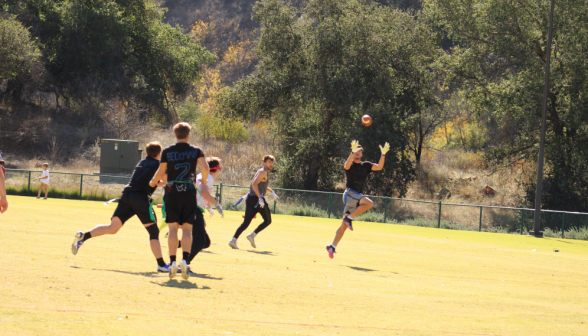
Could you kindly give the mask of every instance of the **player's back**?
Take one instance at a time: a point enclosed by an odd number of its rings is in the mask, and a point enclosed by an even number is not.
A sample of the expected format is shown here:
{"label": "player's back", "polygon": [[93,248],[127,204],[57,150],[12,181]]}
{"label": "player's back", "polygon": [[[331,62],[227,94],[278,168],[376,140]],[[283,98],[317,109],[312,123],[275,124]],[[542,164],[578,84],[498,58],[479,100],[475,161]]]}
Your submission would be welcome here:
{"label": "player's back", "polygon": [[124,189],[123,192],[131,191],[138,192],[142,192],[151,195],[155,191],[156,187],[150,187],[149,183],[155,174],[159,166],[159,160],[156,159],[149,156],[147,156],[137,164],[135,168],[131,177],[131,180]]}
{"label": "player's back", "polygon": [[167,176],[168,182],[195,182],[195,173],[198,159],[204,156],[203,152],[199,147],[193,146],[187,143],[178,143],[164,149],[162,153],[161,160],[162,163],[167,163]]}

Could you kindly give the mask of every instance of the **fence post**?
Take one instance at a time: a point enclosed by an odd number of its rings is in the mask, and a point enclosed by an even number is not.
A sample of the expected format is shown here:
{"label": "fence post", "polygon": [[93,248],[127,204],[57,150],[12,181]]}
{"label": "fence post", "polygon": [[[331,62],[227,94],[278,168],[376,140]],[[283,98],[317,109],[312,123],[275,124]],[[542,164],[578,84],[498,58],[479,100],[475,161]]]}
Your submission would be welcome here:
{"label": "fence post", "polygon": [[441,213],[442,205],[441,201],[439,201],[439,205],[438,220],[438,228],[440,228],[441,217]]}
{"label": "fence post", "polygon": [[83,180],[83,174],[80,174],[80,186],[79,199],[82,200],[82,196]]}
{"label": "fence post", "polygon": [[277,203],[275,199],[274,200],[274,211],[273,212],[275,216],[276,213],[276,203]]}
{"label": "fence post", "polygon": [[564,238],[565,226],[565,217],[566,213],[564,212],[562,215],[562,229],[561,234],[562,239]]}
{"label": "fence post", "polygon": [[480,206],[480,213],[479,228],[479,232],[481,232],[482,226],[482,214],[483,208],[484,207]]}
{"label": "fence post", "polygon": [[520,234],[523,235],[523,229],[525,218],[525,210],[523,209],[522,208],[521,224],[520,230]]}
{"label": "fence post", "polygon": [[30,192],[31,178],[31,172],[29,169],[28,183],[27,196],[30,196]]}
{"label": "fence post", "polygon": [[386,223],[387,213],[387,208],[388,198],[385,198],[385,205],[384,212],[383,223]]}
{"label": "fence post", "polygon": [[328,213],[328,218],[332,217],[331,216],[331,212],[332,198],[332,194],[333,193],[329,192],[329,196]]}
{"label": "fence post", "polygon": [[219,200],[218,202],[222,204],[222,195],[223,183],[220,183],[219,198],[218,196]]}

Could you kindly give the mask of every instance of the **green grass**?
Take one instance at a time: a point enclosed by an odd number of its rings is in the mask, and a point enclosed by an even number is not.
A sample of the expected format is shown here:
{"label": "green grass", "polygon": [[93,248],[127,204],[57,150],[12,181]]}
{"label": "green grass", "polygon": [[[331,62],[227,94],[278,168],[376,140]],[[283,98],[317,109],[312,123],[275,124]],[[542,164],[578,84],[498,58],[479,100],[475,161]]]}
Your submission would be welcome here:
{"label": "green grass", "polygon": [[[1,234],[0,311],[0,335],[166,335],[172,333],[200,335],[559,335],[585,335],[588,327],[588,241],[450,230],[354,221],[355,231],[346,233],[331,261],[324,248],[332,239],[341,220],[273,215],[273,223],[256,237],[257,249],[251,248],[243,235],[239,240],[240,250],[231,250],[226,244],[242,220],[242,212],[229,212],[223,220],[217,215],[206,222],[213,245],[197,257],[192,267],[199,274],[188,281],[168,279],[166,275],[154,272],[156,263],[149,249],[147,232],[134,217],[116,235],[93,238],[85,243],[77,256],[71,255],[70,246],[74,233],[108,221],[116,205],[105,206],[100,202],[50,199],[45,201],[27,197],[9,196],[9,211],[0,215]],[[258,216],[246,233],[262,222]],[[167,252],[167,243],[162,234],[162,244]]]}

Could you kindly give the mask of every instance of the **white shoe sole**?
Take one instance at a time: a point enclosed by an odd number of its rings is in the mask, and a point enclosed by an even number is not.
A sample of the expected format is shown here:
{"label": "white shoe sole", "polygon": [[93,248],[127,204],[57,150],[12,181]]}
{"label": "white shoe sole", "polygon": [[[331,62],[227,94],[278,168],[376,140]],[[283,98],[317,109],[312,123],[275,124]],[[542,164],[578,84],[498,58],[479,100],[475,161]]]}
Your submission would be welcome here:
{"label": "white shoe sole", "polygon": [[80,240],[82,240],[83,236],[84,235],[80,233],[82,232],[78,232],[75,236],[74,241],[71,246],[72,254],[76,256],[79,250],[78,245],[77,245]]}
{"label": "white shoe sole", "polygon": [[174,279],[177,273],[178,269],[178,267],[176,263],[174,262],[170,268],[169,278],[172,279]]}
{"label": "white shoe sole", "polygon": [[235,243],[229,242],[229,246],[233,249],[239,249],[237,245]]}
{"label": "white shoe sole", "polygon": [[182,278],[185,280],[187,280],[189,279],[188,268],[187,263],[184,261],[183,260],[180,264]]}
{"label": "white shoe sole", "polygon": [[253,238],[249,236],[245,237],[248,239],[251,244],[252,247],[255,248],[256,248],[256,245],[254,241],[254,238]]}

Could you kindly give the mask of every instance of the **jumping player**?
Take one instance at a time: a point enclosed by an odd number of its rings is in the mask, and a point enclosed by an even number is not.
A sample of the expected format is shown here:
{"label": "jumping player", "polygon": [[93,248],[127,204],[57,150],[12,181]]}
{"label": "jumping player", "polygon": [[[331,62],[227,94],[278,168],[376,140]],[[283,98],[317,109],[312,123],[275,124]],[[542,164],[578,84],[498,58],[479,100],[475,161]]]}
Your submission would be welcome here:
{"label": "jumping player", "polygon": [[207,180],[209,173],[209,168],[201,149],[189,144],[191,126],[185,122],[177,123],[173,128],[177,143],[164,149],[162,153],[160,165],[149,185],[154,186],[167,173],[167,183],[165,187],[164,201],[163,206],[166,212],[166,221],[169,227],[168,243],[170,258],[169,278],[173,280],[178,270],[178,265],[176,261],[176,256],[178,245],[178,228],[182,227],[182,244],[183,256],[179,266],[184,280],[189,279],[188,265],[192,244],[192,232],[194,227],[196,231],[197,244],[204,246],[207,241],[202,234],[204,230],[204,221],[202,213],[197,207],[195,182],[196,168],[199,163],[202,168],[202,179]]}
{"label": "jumping player", "polygon": [[385,159],[385,155],[389,150],[389,144],[387,143],[383,146],[379,146],[382,154],[378,164],[366,161],[361,161],[363,154],[363,149],[356,139],[351,143],[352,147],[352,152],[346,161],[344,167],[346,174],[346,189],[343,195],[343,201],[345,205],[343,221],[336,233],[333,243],[326,247],[330,258],[334,257],[336,247],[347,229],[353,231],[352,222],[355,217],[364,213],[373,207],[373,201],[362,195],[363,190],[368,176],[372,171],[381,171],[384,167]]}
{"label": "jumping player", "polygon": [[132,175],[131,180],[124,189],[117,207],[111,219],[110,225],[99,225],[87,232],[78,232],[71,246],[72,252],[75,256],[84,242],[91,238],[101,236],[107,234],[115,234],[121,229],[125,222],[135,215],[139,218],[149,234],[151,249],[157,261],[159,272],[168,272],[169,268],[163,260],[156,217],[152,207],[151,195],[155,190],[157,186],[164,186],[163,182],[151,187],[149,183],[159,166],[159,162],[162,146],[157,142],[152,142],[146,145],[147,156],[137,164]]}
{"label": "jumping player", "polygon": [[271,188],[268,187],[269,181],[269,172],[273,170],[275,158],[271,155],[266,155],[263,159],[263,167],[257,171],[251,183],[249,193],[246,199],[246,207],[244,221],[236,231],[232,239],[228,244],[234,249],[238,249],[237,244],[237,240],[241,234],[250,224],[257,213],[260,213],[264,221],[250,234],[247,237],[253,248],[257,248],[254,240],[257,234],[271,224],[271,214],[264,197],[266,191],[270,191],[276,199],[280,199]]}

